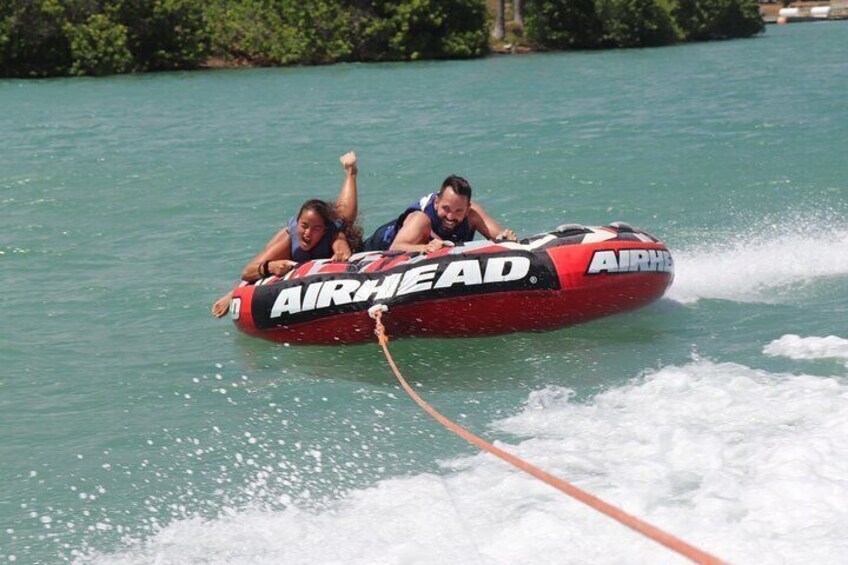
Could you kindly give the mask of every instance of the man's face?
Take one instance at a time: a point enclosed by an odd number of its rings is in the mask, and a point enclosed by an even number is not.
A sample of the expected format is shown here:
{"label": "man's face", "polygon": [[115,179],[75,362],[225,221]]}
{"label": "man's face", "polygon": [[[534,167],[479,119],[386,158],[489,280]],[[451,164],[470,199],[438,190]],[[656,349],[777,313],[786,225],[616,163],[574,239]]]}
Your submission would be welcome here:
{"label": "man's face", "polygon": [[468,198],[457,194],[452,188],[448,187],[444,191],[441,196],[437,196],[435,203],[435,208],[443,229],[450,234],[465,218],[469,209],[470,203]]}

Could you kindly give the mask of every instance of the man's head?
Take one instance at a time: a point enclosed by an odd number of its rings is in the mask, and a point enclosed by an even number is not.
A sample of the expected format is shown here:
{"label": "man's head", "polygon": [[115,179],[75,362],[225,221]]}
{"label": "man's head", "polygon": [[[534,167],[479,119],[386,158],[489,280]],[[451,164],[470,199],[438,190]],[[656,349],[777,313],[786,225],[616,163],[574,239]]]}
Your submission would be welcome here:
{"label": "man's head", "polygon": [[435,208],[443,229],[448,233],[452,232],[465,218],[470,207],[472,191],[470,184],[463,178],[455,175],[451,175],[445,179],[435,201]]}

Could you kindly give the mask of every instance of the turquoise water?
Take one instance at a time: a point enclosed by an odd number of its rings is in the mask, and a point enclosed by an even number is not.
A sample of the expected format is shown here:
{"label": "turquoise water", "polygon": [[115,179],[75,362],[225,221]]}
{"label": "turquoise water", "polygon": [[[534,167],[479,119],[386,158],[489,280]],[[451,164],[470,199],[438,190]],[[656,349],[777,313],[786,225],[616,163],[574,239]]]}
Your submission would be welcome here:
{"label": "turquoise water", "polygon": [[772,26],[762,38],[646,50],[497,57],[476,61],[243,70],[36,81],[0,81],[0,261],[3,285],[0,368],[0,563],[642,563],[673,562],[676,557],[463,444],[427,418],[395,385],[377,347],[288,347],[247,338],[208,314],[212,301],[234,283],[242,266],[308,197],[334,198],[343,177],[337,156],[354,148],[360,159],[360,203],[366,229],[379,225],[452,172],[467,177],[485,208],[522,235],[544,231],[567,221],[595,225],[623,219],[666,240],[677,260],[677,278],[667,297],[646,309],[555,332],[460,340],[401,339],[390,346],[402,370],[440,411],[539,465],[735,563],[843,563],[848,557],[848,400],[848,193],[844,149],[848,144],[847,66],[848,23]]}

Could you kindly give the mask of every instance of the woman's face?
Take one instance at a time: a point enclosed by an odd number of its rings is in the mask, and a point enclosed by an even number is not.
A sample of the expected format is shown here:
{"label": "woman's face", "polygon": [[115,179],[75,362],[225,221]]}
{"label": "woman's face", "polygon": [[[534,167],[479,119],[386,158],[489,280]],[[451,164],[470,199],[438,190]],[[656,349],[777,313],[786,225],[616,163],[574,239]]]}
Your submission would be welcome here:
{"label": "woman's face", "polygon": [[323,219],[315,210],[307,209],[298,217],[297,226],[297,235],[302,249],[308,251],[314,248],[319,242],[325,234],[327,227]]}

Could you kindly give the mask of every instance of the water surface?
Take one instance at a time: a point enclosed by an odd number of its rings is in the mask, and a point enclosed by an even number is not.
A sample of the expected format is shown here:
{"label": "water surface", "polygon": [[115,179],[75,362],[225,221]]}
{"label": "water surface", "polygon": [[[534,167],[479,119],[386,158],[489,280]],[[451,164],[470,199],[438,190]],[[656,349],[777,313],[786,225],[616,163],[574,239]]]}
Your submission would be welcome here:
{"label": "water surface", "polygon": [[310,197],[334,198],[343,177],[337,156],[353,148],[359,153],[361,206],[365,228],[375,228],[451,173],[464,175],[487,210],[523,235],[571,222],[596,225],[624,219],[666,240],[677,260],[677,280],[665,299],[638,311],[551,333],[457,340],[406,339],[391,344],[402,370],[440,411],[536,464],[734,563],[844,563],[848,557],[848,380],[848,184],[842,148],[848,145],[844,22],[770,27],[762,38],[657,49],[499,57],[470,61],[176,73],[96,79],[0,81],[0,263],[4,290],[0,383],[0,563],[671,563],[677,557],[452,437],[404,397],[374,345],[336,348],[292,347],[249,339],[208,314],[213,299],[232,285],[245,261]]}

